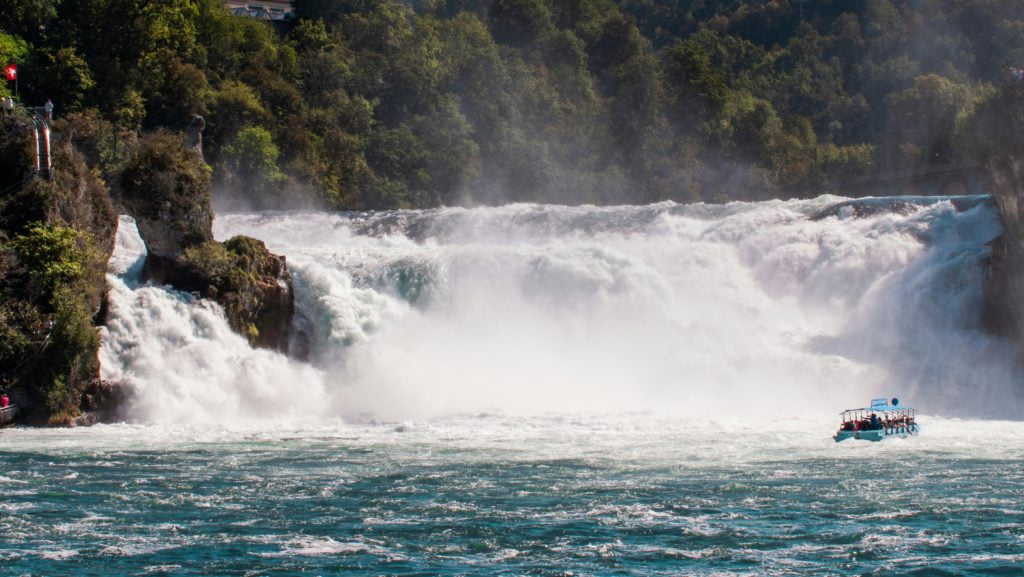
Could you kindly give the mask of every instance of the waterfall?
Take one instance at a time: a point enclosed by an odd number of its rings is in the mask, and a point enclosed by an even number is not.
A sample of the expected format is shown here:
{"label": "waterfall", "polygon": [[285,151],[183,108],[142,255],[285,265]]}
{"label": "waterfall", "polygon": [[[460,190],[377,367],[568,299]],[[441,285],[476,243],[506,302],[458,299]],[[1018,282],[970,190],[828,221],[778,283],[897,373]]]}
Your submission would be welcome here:
{"label": "waterfall", "polygon": [[919,409],[955,415],[1012,416],[1020,408],[1008,343],[982,334],[979,324],[987,244],[1001,232],[995,210],[985,198],[858,202],[826,196],[811,200],[599,208],[526,205],[493,208],[357,213],[256,213],[219,216],[214,228],[219,239],[242,233],[264,240],[272,251],[286,255],[294,277],[298,316],[295,328],[310,341],[309,362],[299,362],[270,351],[254,350],[230,331],[218,306],[164,288],[133,285],[119,258],[135,230],[123,220],[111,269],[111,312],[102,352],[103,378],[127,379],[137,388],[134,414],[139,419],[327,419],[363,416],[391,420],[491,411],[515,413],[652,411],[707,417],[764,419],[835,411],[864,404],[872,396],[898,396]]}
{"label": "waterfall", "polygon": [[136,420],[148,422],[194,422],[215,424],[254,420],[297,420],[327,416],[322,406],[325,397],[323,374],[314,367],[295,361],[275,352],[251,348],[246,340],[231,330],[219,305],[168,288],[140,285],[138,281],[145,255],[145,248],[133,219],[121,216],[114,249],[108,268],[108,322],[102,333],[101,376],[104,380],[125,382],[135,390],[128,412]]}

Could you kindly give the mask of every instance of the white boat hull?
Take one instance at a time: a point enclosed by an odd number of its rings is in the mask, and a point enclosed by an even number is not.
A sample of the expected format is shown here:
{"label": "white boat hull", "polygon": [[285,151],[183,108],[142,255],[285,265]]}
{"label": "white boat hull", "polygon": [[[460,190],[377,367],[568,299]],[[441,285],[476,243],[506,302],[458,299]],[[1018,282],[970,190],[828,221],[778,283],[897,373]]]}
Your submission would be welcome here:
{"label": "white boat hull", "polygon": [[919,428],[917,424],[913,424],[908,427],[899,427],[887,429],[859,430],[851,431],[838,431],[833,437],[836,442],[840,442],[849,439],[857,439],[871,441],[880,441],[888,437],[898,437],[902,438],[919,434]]}

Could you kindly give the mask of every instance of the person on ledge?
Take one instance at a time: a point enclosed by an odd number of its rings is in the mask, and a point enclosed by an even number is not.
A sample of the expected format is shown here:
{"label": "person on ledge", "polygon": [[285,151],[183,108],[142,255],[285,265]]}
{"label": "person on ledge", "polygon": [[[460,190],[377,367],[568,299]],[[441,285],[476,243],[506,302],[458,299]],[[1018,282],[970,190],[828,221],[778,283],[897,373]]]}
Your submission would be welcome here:
{"label": "person on ledge", "polygon": [[4,393],[0,393],[0,408],[5,408],[9,406],[10,402],[8,396]]}
{"label": "person on ledge", "polygon": [[45,116],[47,122],[52,122],[53,118],[53,114],[54,106],[52,100],[48,99],[44,106]]}

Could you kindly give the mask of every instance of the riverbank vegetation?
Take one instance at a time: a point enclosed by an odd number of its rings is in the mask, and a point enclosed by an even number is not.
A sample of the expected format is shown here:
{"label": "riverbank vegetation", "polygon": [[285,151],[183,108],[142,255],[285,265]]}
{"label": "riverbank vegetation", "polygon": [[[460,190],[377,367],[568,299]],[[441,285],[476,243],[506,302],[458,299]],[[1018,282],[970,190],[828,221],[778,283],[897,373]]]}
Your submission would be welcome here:
{"label": "riverbank vegetation", "polygon": [[133,0],[12,0],[14,16],[1,24],[0,56],[21,62],[23,98],[33,104],[53,98],[62,113],[91,118],[98,160],[110,172],[133,134],[162,127],[182,129],[194,112],[206,117],[205,152],[221,200],[258,207],[289,206],[314,200],[339,209],[371,209],[519,201],[594,203],[752,199],[843,192],[856,180],[902,169],[973,162],[964,146],[971,114],[1024,59],[1024,4],[1007,0],[882,0],[661,2],[648,0],[295,0],[295,19],[282,26],[230,15],[220,0],[184,0],[156,3]]}
{"label": "riverbank vegetation", "polygon": [[[102,314],[105,286],[103,274],[112,245],[115,215],[107,189],[88,167],[84,159],[71,149],[55,149],[55,161],[65,168],[50,180],[28,179],[22,187],[9,188],[0,200],[0,386],[9,393],[16,386],[19,400],[35,407],[35,419],[56,424],[73,420],[84,391],[97,384],[99,338],[94,323]],[[7,138],[0,138],[0,157],[26,157],[31,138],[12,121],[4,118],[0,128]],[[11,171],[20,180],[26,168]]]}
{"label": "riverbank vegetation", "polygon": [[[1024,4],[1016,0],[706,0],[694,2],[636,0],[294,0],[295,18],[280,24],[232,16],[221,0],[7,0],[0,24],[0,63],[17,63],[21,105],[55,102],[55,178],[47,181],[26,174],[35,159],[24,118],[0,120],[0,380],[24,386],[45,417],[60,422],[72,418],[84,391],[98,379],[94,322],[102,322],[103,264],[111,248],[116,210],[135,214],[152,251],[149,273],[186,278],[197,292],[221,295],[233,324],[254,343],[281,349],[285,340],[291,293],[279,289],[287,267],[252,238],[221,245],[212,241],[210,202],[232,208],[287,208],[316,205],[341,211],[526,202],[583,203],[718,202],[841,193],[968,192],[972,183],[948,176],[1015,153],[1024,83]],[[189,124],[206,124],[201,155],[179,135]],[[912,175],[931,171],[943,175],[925,187]],[[0,96],[12,95],[13,83],[2,84]]]}

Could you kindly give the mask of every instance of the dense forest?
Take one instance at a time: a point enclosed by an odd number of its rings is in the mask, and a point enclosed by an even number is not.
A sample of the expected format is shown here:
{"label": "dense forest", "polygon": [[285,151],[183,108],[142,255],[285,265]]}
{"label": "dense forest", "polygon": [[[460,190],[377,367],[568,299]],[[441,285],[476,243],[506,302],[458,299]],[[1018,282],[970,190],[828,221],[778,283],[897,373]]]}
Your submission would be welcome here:
{"label": "dense forest", "polygon": [[[22,106],[0,118],[0,390],[18,392],[39,422],[66,423],[116,404],[120,389],[99,379],[97,326],[104,323],[105,270],[119,213],[133,215],[149,248],[146,278],[219,301],[234,329],[255,345],[279,349],[286,340],[292,303],[286,264],[256,239],[213,240],[211,196],[220,208],[320,208],[358,210],[529,202],[581,203],[716,202],[841,194],[994,192],[1008,233],[993,248],[992,276],[987,287],[993,331],[1013,336],[1024,334],[1019,270],[1024,269],[1024,227],[1017,215],[1024,165],[1024,3],[1014,0],[419,0],[296,0],[294,18],[274,23],[232,15],[221,0],[3,0],[0,16],[0,64],[16,63],[19,81],[0,84],[0,98],[14,95]],[[40,106],[50,98],[55,106],[53,174],[34,174],[32,124],[23,107]],[[923,171],[940,176],[931,184],[892,178]],[[984,175],[972,183],[949,175],[969,170]],[[205,126],[201,155],[195,146],[198,126]]]}
{"label": "dense forest", "polygon": [[972,112],[1024,57],[1024,3],[1014,0],[420,0],[295,0],[295,17],[283,25],[232,16],[220,0],[6,0],[0,35],[0,59],[20,64],[20,98],[31,106],[52,98],[60,118],[109,181],[137,136],[162,126],[181,130],[195,113],[206,118],[205,149],[219,197],[266,208],[318,201],[341,210],[525,201],[591,203],[752,199],[814,195],[839,189],[849,179],[894,169],[968,161],[972,148]]}

